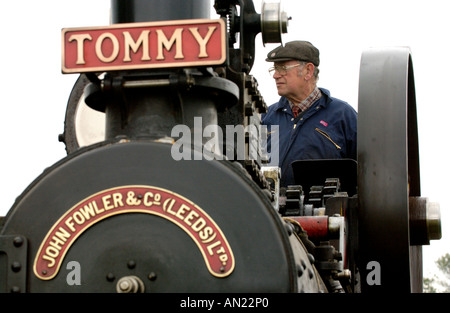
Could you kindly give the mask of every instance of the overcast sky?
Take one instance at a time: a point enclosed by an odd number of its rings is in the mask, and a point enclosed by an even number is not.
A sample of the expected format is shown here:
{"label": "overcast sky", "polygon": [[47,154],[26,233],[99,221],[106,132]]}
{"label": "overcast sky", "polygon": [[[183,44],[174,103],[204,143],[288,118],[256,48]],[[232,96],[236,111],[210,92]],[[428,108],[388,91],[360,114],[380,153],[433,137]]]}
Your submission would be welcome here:
{"label": "overcast sky", "polygon": [[[415,75],[418,116],[422,195],[440,203],[443,220],[443,239],[425,248],[425,273],[430,268],[433,261],[450,250],[446,226],[450,224],[447,178],[449,174],[448,156],[447,121],[449,114],[449,97],[443,92],[448,88],[450,68],[449,59],[450,44],[449,35],[448,3],[444,0],[375,0],[316,0],[312,1],[286,0],[282,2],[291,20],[284,41],[297,40],[310,40],[320,51],[321,57],[319,86],[330,89],[332,96],[345,100],[357,109],[358,95],[359,63],[362,52],[369,47],[406,46],[411,47]],[[66,155],[63,143],[58,142],[58,134],[63,133],[65,111],[69,94],[78,75],[61,75],[61,29],[66,27],[99,26],[109,25],[110,0],[40,0],[0,1],[0,18],[1,102],[0,127],[2,138],[2,161],[0,165],[0,215],[5,215],[18,195],[45,169]],[[271,65],[264,61],[266,54],[278,45],[272,44],[262,45],[261,36],[256,37],[257,50],[255,63],[252,73],[257,79],[266,102],[270,105],[278,99],[275,86],[266,69]],[[255,2],[256,9],[259,13],[261,0]]]}

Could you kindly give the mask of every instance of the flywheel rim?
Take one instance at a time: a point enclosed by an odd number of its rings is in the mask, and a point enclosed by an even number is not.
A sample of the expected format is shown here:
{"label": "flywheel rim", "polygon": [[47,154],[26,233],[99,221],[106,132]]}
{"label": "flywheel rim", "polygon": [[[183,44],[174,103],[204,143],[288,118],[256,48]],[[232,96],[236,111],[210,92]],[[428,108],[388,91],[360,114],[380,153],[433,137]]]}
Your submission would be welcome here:
{"label": "flywheel rim", "polygon": [[422,261],[421,246],[411,246],[409,230],[409,196],[420,196],[420,182],[417,125],[415,90],[411,54],[408,47],[396,48],[370,49],[362,53],[360,71],[358,121],[358,189],[359,211],[359,234],[360,266],[363,292],[384,292],[388,291],[405,292],[422,291]]}

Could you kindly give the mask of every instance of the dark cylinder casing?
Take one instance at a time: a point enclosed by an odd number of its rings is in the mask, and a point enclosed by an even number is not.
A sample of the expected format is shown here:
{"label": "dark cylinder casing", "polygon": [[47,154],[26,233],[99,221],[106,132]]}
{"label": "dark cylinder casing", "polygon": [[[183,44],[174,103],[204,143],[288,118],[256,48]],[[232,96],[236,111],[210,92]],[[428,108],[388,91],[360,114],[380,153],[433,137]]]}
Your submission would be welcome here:
{"label": "dark cylinder casing", "polygon": [[[113,72],[108,74],[104,82],[103,92],[108,92],[108,98],[105,110],[106,121],[105,136],[108,139],[120,136],[125,136],[130,138],[143,137],[158,139],[172,136],[172,129],[177,125],[186,125],[195,133],[203,129],[194,129],[194,117],[201,117],[202,127],[218,124],[216,107],[219,101],[224,98],[223,93],[230,94],[228,85],[224,88],[217,84],[218,78],[211,74],[206,77],[195,68],[168,68],[166,69],[151,69],[143,71]],[[210,19],[211,0],[111,0],[111,24],[168,21],[188,19]],[[137,79],[147,81],[151,87],[127,88],[124,82]],[[232,90],[233,100],[229,105],[234,104],[238,92]],[[158,85],[158,81],[164,81],[165,83]],[[221,92],[221,97],[216,96]]]}
{"label": "dark cylinder casing", "polygon": [[211,5],[210,0],[125,0],[111,0],[111,20],[112,24],[121,23],[147,22],[154,21],[174,20],[187,19],[209,19]]}

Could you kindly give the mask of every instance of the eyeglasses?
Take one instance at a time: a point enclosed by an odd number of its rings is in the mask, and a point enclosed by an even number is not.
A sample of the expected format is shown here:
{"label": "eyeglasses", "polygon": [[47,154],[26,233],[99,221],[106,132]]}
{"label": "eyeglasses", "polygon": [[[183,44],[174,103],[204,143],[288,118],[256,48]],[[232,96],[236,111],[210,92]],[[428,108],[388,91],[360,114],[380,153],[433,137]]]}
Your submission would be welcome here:
{"label": "eyeglasses", "polygon": [[273,75],[275,71],[279,74],[283,76],[286,75],[288,70],[295,67],[302,65],[300,64],[293,64],[295,65],[285,66],[275,66],[268,69],[270,75]]}

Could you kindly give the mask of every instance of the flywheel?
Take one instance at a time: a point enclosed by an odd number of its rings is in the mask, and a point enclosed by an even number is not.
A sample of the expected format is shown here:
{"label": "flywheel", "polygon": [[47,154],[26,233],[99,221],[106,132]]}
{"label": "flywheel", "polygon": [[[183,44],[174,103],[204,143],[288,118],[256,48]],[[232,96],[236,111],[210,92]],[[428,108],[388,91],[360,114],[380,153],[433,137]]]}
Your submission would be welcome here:
{"label": "flywheel", "polygon": [[[440,239],[440,217],[435,220],[438,224],[437,237],[432,234],[430,221],[425,219],[431,215],[425,211],[430,208],[426,201],[421,201],[418,134],[414,78],[411,54],[409,48],[388,48],[380,49],[374,48],[363,52],[361,60],[359,89],[358,126],[358,164],[359,236],[359,267],[361,271],[362,292],[422,292],[422,243],[413,236],[418,234],[426,239]],[[423,221],[424,227],[416,227],[418,215]]]}

